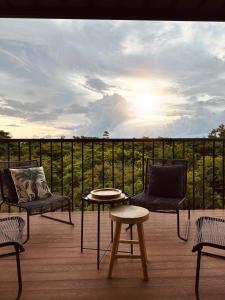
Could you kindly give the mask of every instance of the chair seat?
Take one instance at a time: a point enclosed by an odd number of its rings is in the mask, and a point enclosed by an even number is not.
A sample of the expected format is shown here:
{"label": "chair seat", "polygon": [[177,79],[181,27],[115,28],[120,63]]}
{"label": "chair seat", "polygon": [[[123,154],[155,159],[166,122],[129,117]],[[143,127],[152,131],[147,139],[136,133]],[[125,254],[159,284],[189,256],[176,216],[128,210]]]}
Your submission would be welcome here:
{"label": "chair seat", "polygon": [[131,198],[131,204],[139,206],[146,208],[151,211],[164,210],[177,210],[182,202],[186,199],[184,198],[178,198],[160,197],[152,195],[148,195],[150,194],[146,192],[143,192],[136,195]]}
{"label": "chair seat", "polygon": [[54,195],[44,199],[31,201],[27,202],[18,203],[18,206],[28,211],[30,215],[32,215],[50,212],[63,208],[69,207],[69,206],[71,203],[71,201],[69,197],[60,195]]}
{"label": "chair seat", "polygon": [[217,248],[225,249],[225,219],[223,218],[216,218],[204,216],[199,218],[196,222],[197,230],[196,241],[194,246],[193,247],[193,252],[194,252],[200,249],[204,246],[211,246]]}
{"label": "chair seat", "polygon": [[23,229],[25,225],[25,221],[20,217],[14,216],[13,217],[9,217],[0,219],[0,245],[10,244],[15,243],[19,244],[22,249],[23,249],[23,242],[22,238],[23,234]]}

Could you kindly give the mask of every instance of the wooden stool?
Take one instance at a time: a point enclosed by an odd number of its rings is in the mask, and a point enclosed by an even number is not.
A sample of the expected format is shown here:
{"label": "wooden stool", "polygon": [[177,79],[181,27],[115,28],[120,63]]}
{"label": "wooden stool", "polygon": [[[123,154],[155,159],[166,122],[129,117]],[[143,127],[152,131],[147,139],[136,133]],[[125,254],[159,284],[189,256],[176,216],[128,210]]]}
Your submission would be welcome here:
{"label": "wooden stool", "polygon": [[[141,207],[129,205],[124,205],[110,210],[110,218],[117,223],[116,225],[114,238],[111,253],[109,268],[108,274],[108,278],[111,278],[113,267],[114,262],[115,258],[141,258],[144,277],[145,280],[148,280],[147,261],[147,254],[144,241],[143,222],[147,220],[149,216],[149,211],[146,209]],[[128,224],[137,225],[138,236],[139,240],[128,240],[120,239],[120,235],[121,229],[122,224]],[[140,255],[135,255],[131,254],[125,255],[121,255],[117,254],[119,245],[119,243],[139,244],[140,250]]]}

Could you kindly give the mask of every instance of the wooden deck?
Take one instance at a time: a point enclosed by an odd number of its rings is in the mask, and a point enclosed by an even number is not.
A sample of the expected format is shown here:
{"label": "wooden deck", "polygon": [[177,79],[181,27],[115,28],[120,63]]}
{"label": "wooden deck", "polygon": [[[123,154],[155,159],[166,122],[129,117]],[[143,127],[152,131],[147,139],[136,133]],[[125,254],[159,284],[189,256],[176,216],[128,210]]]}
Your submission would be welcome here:
{"label": "wooden deck", "polygon": [[[99,272],[96,267],[96,251],[84,250],[84,253],[80,253],[80,212],[73,213],[74,227],[37,216],[31,217],[31,239],[25,246],[25,252],[21,254],[21,260],[23,276],[23,290],[21,299],[26,300],[56,299],[97,300],[113,300],[176,299],[195,299],[194,290],[196,255],[191,252],[195,234],[195,220],[200,215],[225,216],[225,211],[221,210],[209,211],[192,211],[190,238],[188,242],[183,242],[176,237],[176,215],[151,213],[150,218],[144,225],[149,264],[148,268],[149,276],[149,282],[143,282],[142,270],[140,260],[118,259],[114,267],[112,280],[106,278],[108,268],[109,254],[104,257]],[[200,291],[201,299],[225,299],[225,261],[203,256],[200,281]],[[0,258],[0,299],[15,299],[17,288],[15,257]],[[96,246],[96,212],[86,212],[85,217],[85,246]],[[101,241],[103,247],[108,245],[110,234],[110,224],[107,212],[102,212]],[[54,213],[64,218],[68,216],[64,213]],[[124,237],[129,234],[123,230]],[[1,213],[2,217],[7,215]]]}

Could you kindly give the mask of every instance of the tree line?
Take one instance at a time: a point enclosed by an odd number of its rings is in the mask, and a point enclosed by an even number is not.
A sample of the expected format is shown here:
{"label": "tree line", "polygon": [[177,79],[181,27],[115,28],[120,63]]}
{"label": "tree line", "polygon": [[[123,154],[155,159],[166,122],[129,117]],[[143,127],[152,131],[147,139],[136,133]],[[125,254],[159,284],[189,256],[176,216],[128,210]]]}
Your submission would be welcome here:
{"label": "tree line", "polygon": [[17,160],[38,159],[39,164],[43,165],[48,183],[53,193],[62,193],[73,198],[74,204],[74,209],[80,209],[80,197],[82,193],[87,193],[94,188],[111,187],[119,188],[131,195],[138,193],[143,189],[144,175],[144,163],[147,157],[164,158],[184,158],[188,160],[188,169],[187,180],[188,184],[187,193],[193,208],[224,208],[224,147],[225,127],[222,123],[218,128],[211,130],[208,136],[209,139],[195,139],[191,140],[179,139],[153,139],[145,138],[144,142],[137,139],[121,142],[114,142],[109,137],[109,132],[105,130],[104,137],[104,143],[97,138],[74,137],[73,142],[62,139],[62,141],[50,141],[41,140],[41,142],[35,141],[30,143],[25,140],[20,142],[18,148],[18,142],[13,140],[9,132],[0,131],[0,160]]}

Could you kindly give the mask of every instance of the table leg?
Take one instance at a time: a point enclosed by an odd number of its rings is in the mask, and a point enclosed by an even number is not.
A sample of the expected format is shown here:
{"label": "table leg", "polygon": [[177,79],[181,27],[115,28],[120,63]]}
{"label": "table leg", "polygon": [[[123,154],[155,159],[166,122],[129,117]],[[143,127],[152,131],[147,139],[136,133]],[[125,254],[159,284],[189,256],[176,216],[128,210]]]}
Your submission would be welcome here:
{"label": "table leg", "polygon": [[84,216],[84,201],[82,198],[81,203],[81,252],[83,252],[83,230]]}
{"label": "table leg", "polygon": [[[130,227],[130,240],[133,240],[133,225],[129,225]],[[131,242],[130,246],[131,248],[130,253],[133,254],[133,245]]]}
{"label": "table leg", "polygon": [[[113,222],[111,219],[111,243],[113,243],[113,242],[114,236],[113,238],[114,233]],[[110,206],[110,208],[113,208],[114,206],[113,202]]]}
{"label": "table leg", "polygon": [[113,242],[113,221],[111,219],[111,242]]}
{"label": "table leg", "polygon": [[100,204],[98,204],[98,213],[97,228],[97,268],[99,271],[100,261]]}

